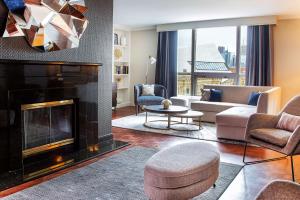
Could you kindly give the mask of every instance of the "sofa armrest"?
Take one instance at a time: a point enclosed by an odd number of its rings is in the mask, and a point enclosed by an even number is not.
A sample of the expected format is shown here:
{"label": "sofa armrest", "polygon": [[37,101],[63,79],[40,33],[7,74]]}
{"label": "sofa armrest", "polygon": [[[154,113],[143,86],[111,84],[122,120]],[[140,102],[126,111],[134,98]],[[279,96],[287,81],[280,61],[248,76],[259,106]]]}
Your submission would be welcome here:
{"label": "sofa armrest", "polygon": [[279,118],[279,116],[277,115],[271,115],[259,113],[258,113],[251,115],[248,121],[248,123],[246,129],[245,139],[246,141],[250,138],[249,133],[251,130],[262,128],[275,128],[278,122]]}
{"label": "sofa armrest", "polygon": [[261,93],[261,94],[258,101],[257,108],[257,113],[258,113],[277,114],[280,110],[281,96],[281,90],[279,87],[275,87],[271,89]]}

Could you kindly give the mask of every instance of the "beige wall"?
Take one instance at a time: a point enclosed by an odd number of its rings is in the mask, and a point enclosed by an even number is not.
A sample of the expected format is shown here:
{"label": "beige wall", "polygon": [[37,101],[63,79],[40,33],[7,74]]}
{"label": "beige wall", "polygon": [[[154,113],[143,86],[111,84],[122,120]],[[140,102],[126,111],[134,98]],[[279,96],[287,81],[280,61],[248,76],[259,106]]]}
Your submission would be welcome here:
{"label": "beige wall", "polygon": [[[147,65],[149,55],[150,56],[152,56],[156,58],[157,50],[158,34],[155,29],[151,30],[135,31],[131,32],[131,68],[130,66],[131,71],[131,75],[130,94],[131,104],[133,105],[134,102],[133,97],[133,86],[138,83],[145,83],[145,76]],[[149,66],[148,83],[154,83],[155,79],[155,68],[156,64]]]}
{"label": "beige wall", "polygon": [[284,105],[289,99],[298,94],[300,94],[300,19],[292,19],[288,20],[279,20],[278,23],[274,29],[274,85],[282,87],[282,105]]}

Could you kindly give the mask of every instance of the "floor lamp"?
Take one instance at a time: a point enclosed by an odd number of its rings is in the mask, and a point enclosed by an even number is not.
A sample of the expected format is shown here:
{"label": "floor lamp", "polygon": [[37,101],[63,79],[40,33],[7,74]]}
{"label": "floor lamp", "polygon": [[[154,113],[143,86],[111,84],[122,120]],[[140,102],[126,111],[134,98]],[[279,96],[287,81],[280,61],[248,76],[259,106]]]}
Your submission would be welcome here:
{"label": "floor lamp", "polygon": [[148,82],[148,77],[149,69],[150,65],[151,65],[155,64],[157,60],[155,60],[157,59],[151,56],[149,56],[147,63],[147,68],[145,77],[146,79],[146,85]]}

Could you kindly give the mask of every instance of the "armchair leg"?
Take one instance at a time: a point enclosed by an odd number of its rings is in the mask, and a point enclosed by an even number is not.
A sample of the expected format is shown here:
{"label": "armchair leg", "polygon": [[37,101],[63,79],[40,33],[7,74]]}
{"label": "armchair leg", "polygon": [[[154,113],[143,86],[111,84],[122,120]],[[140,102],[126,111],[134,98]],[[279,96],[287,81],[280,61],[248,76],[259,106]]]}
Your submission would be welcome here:
{"label": "armchair leg", "polygon": [[280,160],[288,158],[286,157],[288,156],[284,156],[275,158],[260,160],[247,162],[245,160],[246,156],[246,152],[248,144],[246,141],[244,148],[243,161],[243,162],[245,165],[260,164],[258,163],[268,162]]}
{"label": "armchair leg", "polygon": [[136,117],[138,115],[139,111],[139,107],[140,106],[136,105]]}
{"label": "armchair leg", "polygon": [[246,141],[244,147],[243,159],[243,163],[245,163],[245,159],[247,147],[248,143]]}
{"label": "armchair leg", "polygon": [[290,156],[291,162],[291,167],[292,177],[292,181],[295,182],[295,178],[294,169],[293,156]]}

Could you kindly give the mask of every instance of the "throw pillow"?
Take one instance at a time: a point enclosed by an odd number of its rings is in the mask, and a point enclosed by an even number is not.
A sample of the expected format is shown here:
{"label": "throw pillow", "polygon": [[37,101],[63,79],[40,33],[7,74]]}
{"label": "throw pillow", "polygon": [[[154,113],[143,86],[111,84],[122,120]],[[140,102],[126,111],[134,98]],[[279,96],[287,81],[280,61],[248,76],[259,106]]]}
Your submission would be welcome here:
{"label": "throw pillow", "polygon": [[210,97],[210,89],[205,89],[201,88],[201,97],[200,101],[209,101]]}
{"label": "throw pillow", "polygon": [[287,130],[291,132],[295,132],[294,131],[300,124],[300,116],[297,116],[293,115],[283,112],[278,122],[276,127],[279,129]]}
{"label": "throw pillow", "polygon": [[222,91],[220,90],[214,89],[210,89],[210,96],[209,101],[214,102],[221,102],[222,100]]}
{"label": "throw pillow", "polygon": [[248,105],[257,106],[258,100],[261,94],[260,92],[252,92],[249,97],[248,101]]}
{"label": "throw pillow", "polygon": [[142,90],[142,96],[155,96],[154,91],[154,85],[143,85]]}

